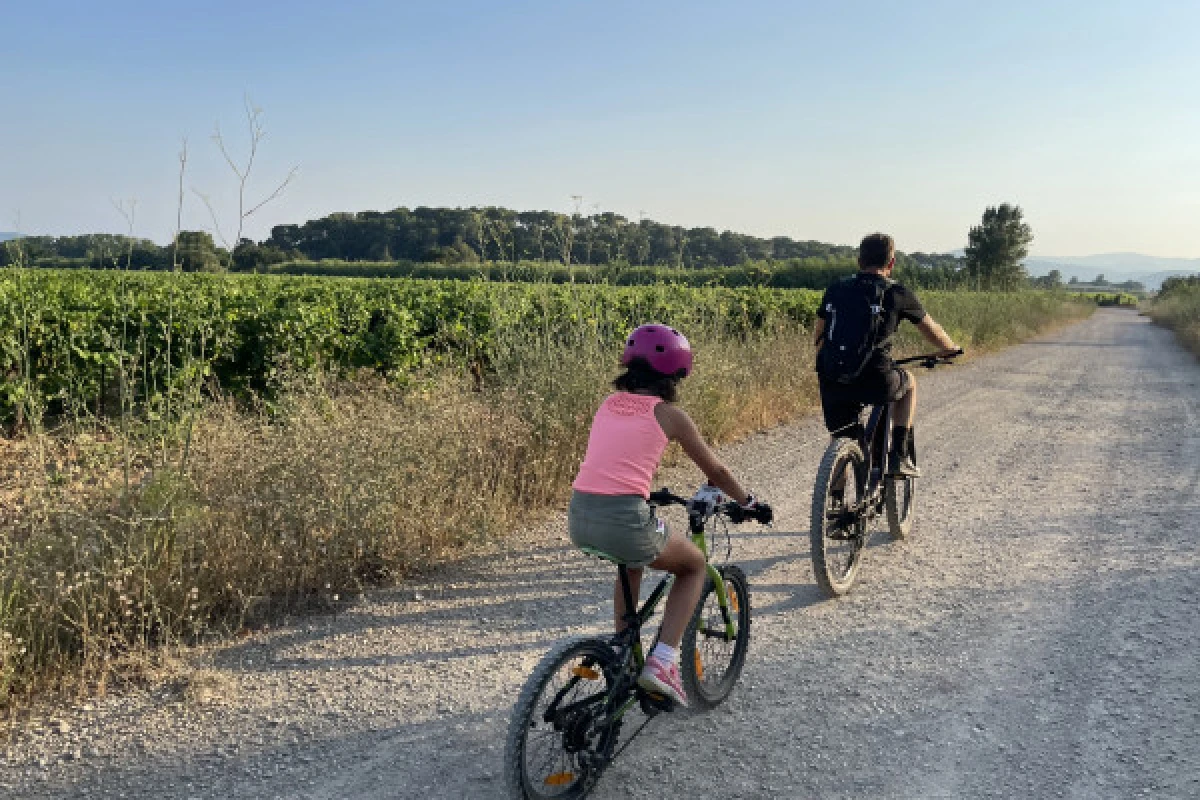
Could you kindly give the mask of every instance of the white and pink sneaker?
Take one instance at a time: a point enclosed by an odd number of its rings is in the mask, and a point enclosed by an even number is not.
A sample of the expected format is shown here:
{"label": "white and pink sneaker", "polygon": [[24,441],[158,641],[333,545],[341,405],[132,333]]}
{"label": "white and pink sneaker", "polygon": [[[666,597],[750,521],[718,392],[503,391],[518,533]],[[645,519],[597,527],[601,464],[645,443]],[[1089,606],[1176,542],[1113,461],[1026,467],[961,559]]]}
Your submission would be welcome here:
{"label": "white and pink sneaker", "polygon": [[678,665],[664,659],[651,655],[646,661],[645,665],[638,679],[638,685],[647,690],[663,694],[669,697],[685,709],[688,705]]}

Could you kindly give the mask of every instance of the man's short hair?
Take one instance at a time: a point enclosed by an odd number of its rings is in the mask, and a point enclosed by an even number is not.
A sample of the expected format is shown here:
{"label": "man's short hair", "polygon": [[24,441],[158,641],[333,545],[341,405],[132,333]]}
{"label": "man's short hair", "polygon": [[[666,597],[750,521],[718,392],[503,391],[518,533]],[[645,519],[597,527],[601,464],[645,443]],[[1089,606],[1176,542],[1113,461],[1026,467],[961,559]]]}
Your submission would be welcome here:
{"label": "man's short hair", "polygon": [[858,261],[860,268],[867,269],[882,269],[895,257],[895,245],[892,237],[882,233],[874,233],[864,237],[860,243]]}

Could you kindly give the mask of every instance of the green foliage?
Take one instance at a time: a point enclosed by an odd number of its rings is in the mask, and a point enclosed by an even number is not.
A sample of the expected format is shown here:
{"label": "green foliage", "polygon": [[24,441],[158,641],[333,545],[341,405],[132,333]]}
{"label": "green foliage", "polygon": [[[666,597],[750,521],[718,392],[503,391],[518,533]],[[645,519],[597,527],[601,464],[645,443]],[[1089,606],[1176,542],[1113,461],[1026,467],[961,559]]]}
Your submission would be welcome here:
{"label": "green foliage", "polygon": [[[921,302],[929,312],[970,355],[981,351],[994,350],[1026,339],[1042,330],[1070,321],[1083,318],[1094,312],[1096,306],[1089,296],[1054,291],[1029,290],[1018,292],[927,291],[920,294]],[[902,351],[912,354],[928,351],[929,346],[911,325],[902,325],[899,334]]]}
{"label": "green foliage", "polygon": [[248,239],[241,239],[231,255],[230,271],[241,272],[252,272],[267,271],[270,267],[298,257],[299,253],[295,251],[289,253],[270,245],[259,245]]}
{"label": "green foliage", "polygon": [[495,358],[499,334],[514,329],[538,331],[548,343],[568,343],[596,337],[614,344],[635,324],[653,319],[685,327],[702,323],[736,337],[784,322],[811,323],[819,297],[816,292],[664,286],[628,287],[416,280],[362,280],[296,277],[32,270],[0,270],[0,417],[12,421],[31,397],[51,414],[73,411],[109,412],[122,396],[136,392],[138,407],[155,414],[201,375],[208,383],[241,395],[271,392],[283,376],[305,371],[369,369],[395,377],[438,362],[468,363],[486,371]]}
{"label": "green foliage", "polygon": [[1075,293],[1083,299],[1089,300],[1099,306],[1106,307],[1111,306],[1136,307],[1139,302],[1139,298],[1135,295],[1122,292],[1089,292],[1085,293]]}
{"label": "green foliage", "polygon": [[1052,269],[1047,275],[1038,277],[1031,277],[1028,284],[1033,288],[1052,289],[1061,289],[1064,285],[1061,272],[1056,269]]}
{"label": "green foliage", "polygon": [[588,216],[541,211],[520,212],[494,207],[461,209],[417,207],[381,212],[337,213],[299,225],[275,226],[268,243],[285,250],[297,250],[310,260],[337,259],[351,261],[429,260],[438,261],[557,261],[562,264],[604,265],[619,262],[692,268],[732,266],[748,261],[834,256],[845,259],[854,256],[854,248],[779,237],[767,239],[709,228],[680,228],[645,219],[635,222],[609,211]]}
{"label": "green foliage", "polygon": [[[722,286],[735,288],[752,286],[785,289],[822,289],[858,269],[853,258],[813,257],[780,261],[749,261],[733,267],[685,268],[662,266],[636,266],[620,260],[604,265],[566,266],[560,263],[531,261],[468,263],[452,260],[442,263],[420,262],[350,262],[333,259],[318,261],[288,261],[265,268],[266,272],[286,275],[503,281],[641,286],[660,284],[699,287]],[[965,285],[965,274],[956,260],[937,260],[917,254],[898,258],[896,278],[911,287],[921,289],[949,289]]]}
{"label": "green foliage", "polygon": [[1200,290],[1200,274],[1196,275],[1184,276],[1174,276],[1167,278],[1162,284],[1157,299],[1164,300],[1177,291],[1187,292],[1193,290]]}
{"label": "green foliage", "polygon": [[[277,226],[263,243],[240,239],[232,255],[212,245],[211,237],[198,231],[181,234],[180,251],[187,271],[213,271],[227,266],[234,271],[262,271],[286,261],[364,264],[379,272],[386,263],[393,277],[401,265],[423,262],[452,265],[541,263],[547,267],[611,267],[622,271],[631,264],[706,272],[688,279],[689,285],[761,285],[761,274],[773,274],[782,266],[785,276],[776,286],[821,288],[787,281],[786,272],[796,264],[854,269],[856,248],[780,237],[766,239],[708,228],[687,229],[646,220],[635,223],[609,211],[591,216],[516,211],[491,207],[462,209],[433,208],[401,209],[385,212],[337,213],[299,225]],[[101,234],[75,237],[33,237],[26,239],[27,265],[45,268],[97,268],[168,269],[172,267],[171,248],[128,237]],[[961,272],[961,259],[946,254],[902,253],[896,258],[899,275],[911,272],[937,276],[920,285],[951,287],[955,273]],[[722,282],[718,272],[723,268],[745,268],[750,265],[750,280]],[[0,252],[0,267],[14,263],[5,252]]]}
{"label": "green foliage", "polygon": [[157,270],[168,269],[170,265],[169,250],[149,240],[110,234],[87,234],[89,235],[56,237],[40,236],[24,237],[0,247],[0,267],[17,264],[16,246],[20,246],[24,263],[45,268],[84,268],[101,269],[128,268],[140,270]]}
{"label": "green foliage", "polygon": [[1011,290],[1023,287],[1026,283],[1027,278],[1022,262],[1034,237],[1030,226],[1024,222],[1020,207],[1002,203],[999,207],[990,207],[985,210],[981,224],[972,228],[968,236],[968,244],[965,249],[966,267],[973,288],[989,290]]}
{"label": "green foliage", "polygon": [[1150,304],[1148,312],[1154,321],[1173,329],[1181,341],[1196,355],[1200,357],[1200,275],[1168,278],[1162,285],[1160,292]]}
{"label": "green foliage", "polygon": [[204,231],[180,231],[176,238],[177,258],[172,261],[177,262],[184,272],[218,272],[225,270],[224,251],[218,251],[211,234]]}

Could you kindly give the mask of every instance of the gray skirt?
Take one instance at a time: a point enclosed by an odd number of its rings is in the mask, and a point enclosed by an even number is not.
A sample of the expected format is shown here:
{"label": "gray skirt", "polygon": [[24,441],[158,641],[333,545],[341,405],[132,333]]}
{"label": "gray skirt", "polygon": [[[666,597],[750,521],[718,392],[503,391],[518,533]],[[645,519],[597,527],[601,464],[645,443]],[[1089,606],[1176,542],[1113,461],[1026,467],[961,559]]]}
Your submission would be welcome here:
{"label": "gray skirt", "polygon": [[668,533],[664,522],[656,517],[645,499],[637,495],[598,495],[575,491],[572,495],[568,511],[568,529],[571,540],[578,547],[601,557],[632,567],[643,567],[654,561],[667,545]]}

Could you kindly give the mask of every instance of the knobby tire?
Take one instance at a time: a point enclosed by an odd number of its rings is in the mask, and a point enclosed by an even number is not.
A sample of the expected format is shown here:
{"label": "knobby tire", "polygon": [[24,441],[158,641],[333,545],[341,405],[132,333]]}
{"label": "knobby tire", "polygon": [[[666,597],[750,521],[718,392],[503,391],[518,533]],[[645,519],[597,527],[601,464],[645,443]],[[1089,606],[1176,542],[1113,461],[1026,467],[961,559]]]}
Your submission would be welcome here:
{"label": "knobby tire", "polygon": [[603,697],[611,687],[613,650],[605,640],[592,637],[576,637],[559,643],[547,653],[535,668],[520,693],[509,724],[504,760],[505,778],[509,794],[515,800],[578,800],[588,794],[606,765],[598,766],[587,757],[588,746],[576,752],[567,752],[568,730],[555,730],[555,723],[544,720],[544,714],[554,698],[573,678],[577,679],[558,706],[582,705],[582,710],[566,719],[567,729],[589,730],[591,722],[582,715],[598,712]]}
{"label": "knobby tire", "polygon": [[681,676],[690,706],[694,709],[705,710],[717,706],[730,694],[744,667],[750,634],[750,601],[748,581],[743,571],[735,565],[719,567],[729,596],[730,615],[734,625],[734,636],[727,640],[724,618],[720,608],[715,584],[708,579],[696,610],[685,631],[681,646]]}
{"label": "knobby tire", "polygon": [[[856,579],[866,544],[866,518],[861,516],[853,525],[845,525],[830,516],[833,507],[833,486],[838,475],[845,475],[843,501],[847,506],[860,502],[865,494],[867,472],[862,451],[858,443],[848,438],[835,438],[827,448],[818,470],[812,499],[810,527],[811,554],[816,581],[827,596],[834,597],[841,596],[851,589]],[[850,534],[849,538],[834,538],[836,534]]]}

